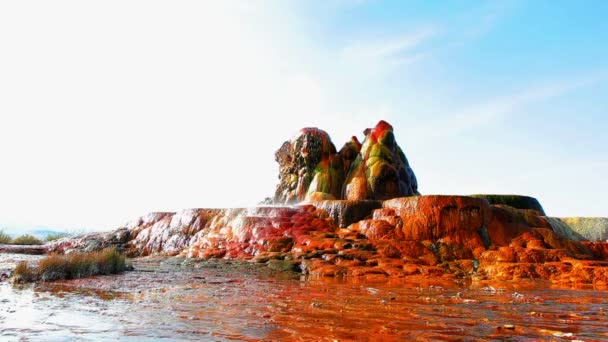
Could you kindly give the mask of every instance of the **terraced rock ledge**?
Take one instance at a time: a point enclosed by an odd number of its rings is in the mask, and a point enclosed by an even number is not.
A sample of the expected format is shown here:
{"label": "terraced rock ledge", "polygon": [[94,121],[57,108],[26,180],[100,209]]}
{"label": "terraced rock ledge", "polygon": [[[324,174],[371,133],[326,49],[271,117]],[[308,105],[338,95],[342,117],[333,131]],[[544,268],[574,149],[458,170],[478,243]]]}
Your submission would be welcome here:
{"label": "terraced rock ledge", "polygon": [[[534,211],[517,209],[501,205],[491,205],[484,199],[461,196],[412,196],[384,201],[365,218],[341,228],[339,218],[332,218],[327,211],[312,204],[292,206],[227,209],[194,209],[173,213],[155,213],[144,216],[113,232],[59,240],[47,247],[49,252],[69,253],[115,246],[133,257],[152,255],[172,255],[193,258],[238,259],[267,264],[271,267],[316,276],[338,276],[378,278],[397,277],[431,277],[508,280],[527,279],[542,279],[557,283],[608,286],[608,243],[570,240],[556,233],[547,218]],[[369,207],[351,203],[338,202],[339,206],[354,207],[343,210],[369,211]],[[325,200],[321,206],[327,207],[329,203]]]}

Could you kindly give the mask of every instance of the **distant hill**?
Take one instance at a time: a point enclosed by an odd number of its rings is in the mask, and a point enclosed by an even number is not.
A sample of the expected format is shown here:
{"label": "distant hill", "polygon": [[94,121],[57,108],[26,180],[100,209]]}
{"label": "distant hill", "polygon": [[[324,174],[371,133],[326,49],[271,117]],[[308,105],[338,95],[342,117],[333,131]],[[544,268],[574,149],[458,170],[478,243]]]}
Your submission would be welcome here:
{"label": "distant hill", "polygon": [[580,234],[589,240],[594,241],[608,241],[608,218],[604,217],[566,217],[564,218],[558,218],[563,222],[569,226],[574,231]]}
{"label": "distant hill", "polygon": [[62,230],[46,228],[30,229],[25,229],[6,227],[1,227],[0,225],[0,230],[14,238],[15,237],[20,236],[25,234],[29,234],[37,237],[44,240],[47,236],[57,234],[70,234],[70,232]]}
{"label": "distant hill", "polygon": [[50,235],[65,234],[67,234],[67,232],[54,230],[30,230],[32,231],[28,231],[27,234],[30,234],[42,239],[43,239]]}

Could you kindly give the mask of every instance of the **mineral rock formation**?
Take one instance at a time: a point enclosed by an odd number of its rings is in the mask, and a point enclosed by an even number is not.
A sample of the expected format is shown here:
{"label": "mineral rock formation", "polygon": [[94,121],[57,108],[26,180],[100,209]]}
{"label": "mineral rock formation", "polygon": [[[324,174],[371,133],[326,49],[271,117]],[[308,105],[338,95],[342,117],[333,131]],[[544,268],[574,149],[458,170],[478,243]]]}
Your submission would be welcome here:
{"label": "mineral rock formation", "polygon": [[[375,278],[404,277],[485,280],[545,279],[556,283],[575,284],[592,284],[598,287],[608,287],[608,242],[587,241],[567,225],[584,221],[562,220],[546,217],[540,203],[531,197],[510,195],[442,196],[418,196],[416,179],[403,153],[395,141],[392,127],[382,120],[375,128],[366,130],[366,137],[362,146],[354,136],[338,153],[326,132],[315,128],[304,128],[291,142],[285,142],[275,155],[280,167],[280,181],[275,194],[275,202],[305,202],[309,204],[233,209],[192,209],[174,213],[153,213],[140,218],[113,232],[92,234],[59,240],[44,247],[51,252],[88,251],[114,245],[134,257],[155,254],[176,255],[195,258],[220,258],[248,260],[267,264],[273,269],[294,270],[313,276],[362,276]],[[597,226],[601,220],[591,222]],[[587,222],[578,225],[591,225]]]}
{"label": "mineral rock formation", "polygon": [[375,128],[365,130],[366,137],[362,146],[355,136],[337,152],[327,133],[317,128],[305,128],[291,141],[285,142],[275,154],[276,160],[279,164],[279,182],[275,194],[275,202],[282,203],[343,199],[352,200],[382,200],[405,196],[418,195],[416,178],[402,150],[396,143],[392,126],[384,121],[380,121]]}
{"label": "mineral rock formation", "polygon": [[392,126],[384,121],[380,121],[375,128],[366,130],[366,138],[356,159],[349,170],[343,190],[344,198],[350,200],[362,200],[366,199],[381,200],[406,196],[419,195],[417,181],[415,176],[403,152],[396,142]]}
{"label": "mineral rock formation", "polygon": [[[325,200],[314,205],[303,205],[292,207],[263,207],[244,209],[195,209],[174,213],[155,213],[143,217],[114,232],[58,241],[48,246],[50,251],[65,252],[94,249],[114,245],[124,249],[133,257],[154,254],[177,255],[198,258],[220,258],[249,260],[317,276],[362,276],[375,278],[398,277],[428,277],[513,280],[522,279],[543,279],[566,284],[589,284],[608,287],[608,243],[570,240],[556,233],[547,218],[531,210],[523,210],[501,205],[491,205],[484,199],[461,196],[414,196],[383,201],[350,202]],[[355,221],[344,228],[337,225],[345,220]],[[358,219],[358,214],[371,212],[367,219]]]}
{"label": "mineral rock formation", "polygon": [[344,175],[347,175],[353,162],[356,160],[361,150],[362,145],[358,140],[356,136],[352,136],[350,141],[345,144],[339,152],[339,154],[343,162],[343,169]]}
{"label": "mineral rock formation", "polygon": [[314,205],[318,208],[325,210],[328,214],[339,227],[345,228],[352,224],[371,216],[374,210],[382,207],[382,201],[366,200],[327,200],[323,201],[315,201]]}
{"label": "mineral rock formation", "polygon": [[275,201],[287,203],[302,201],[307,198],[324,199],[339,199],[344,176],[344,168],[343,163],[327,133],[317,128],[305,128],[290,142],[285,142],[275,154],[276,161],[279,163],[280,169],[279,177],[280,181],[275,194]]}

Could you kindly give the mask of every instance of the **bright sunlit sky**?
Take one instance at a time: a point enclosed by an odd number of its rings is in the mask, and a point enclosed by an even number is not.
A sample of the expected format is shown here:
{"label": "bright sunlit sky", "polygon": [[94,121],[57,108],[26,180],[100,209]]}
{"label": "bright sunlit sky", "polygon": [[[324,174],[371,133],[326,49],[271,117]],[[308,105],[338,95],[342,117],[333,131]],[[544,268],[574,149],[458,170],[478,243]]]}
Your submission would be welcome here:
{"label": "bright sunlit sky", "polygon": [[252,205],[273,194],[278,172],[273,153],[301,127],[314,126],[327,130],[338,150],[352,134],[362,139],[362,131],[382,119],[389,121],[417,176],[422,194],[516,193],[537,196],[550,216],[608,216],[607,200],[608,188],[608,1],[320,1],[77,1],[0,1],[0,228],[25,230],[42,227],[67,230],[109,230],[150,211],[170,211],[195,207],[223,207]]}

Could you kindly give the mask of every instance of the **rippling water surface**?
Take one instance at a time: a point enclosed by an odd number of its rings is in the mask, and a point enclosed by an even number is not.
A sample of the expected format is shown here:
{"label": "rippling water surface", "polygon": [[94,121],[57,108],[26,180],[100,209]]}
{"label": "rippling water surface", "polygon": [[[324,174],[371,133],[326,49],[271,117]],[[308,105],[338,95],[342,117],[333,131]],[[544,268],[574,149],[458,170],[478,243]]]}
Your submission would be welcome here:
{"label": "rippling water surface", "polygon": [[[407,340],[534,340],[538,339],[595,341],[608,339],[608,290],[550,288],[547,283],[498,283],[486,284],[389,281],[317,279],[308,279],[271,273],[257,265],[216,261],[196,261],[171,258],[148,258],[134,261],[135,271],[120,275],[34,285],[14,286],[5,281],[0,283],[0,340],[140,340],[145,339],[230,341],[235,340],[340,340],[402,341]],[[0,253],[0,272],[24,257]]]}

